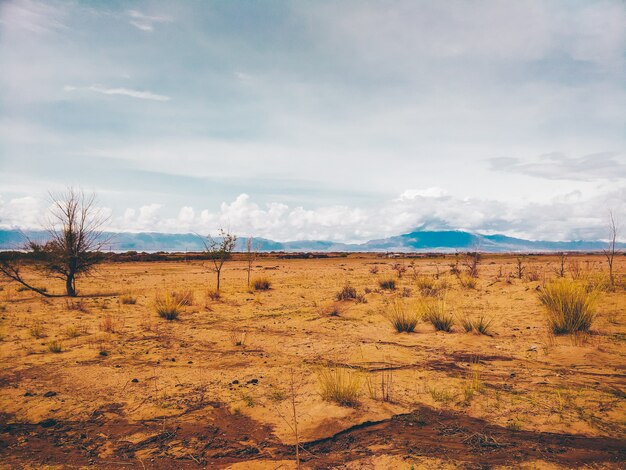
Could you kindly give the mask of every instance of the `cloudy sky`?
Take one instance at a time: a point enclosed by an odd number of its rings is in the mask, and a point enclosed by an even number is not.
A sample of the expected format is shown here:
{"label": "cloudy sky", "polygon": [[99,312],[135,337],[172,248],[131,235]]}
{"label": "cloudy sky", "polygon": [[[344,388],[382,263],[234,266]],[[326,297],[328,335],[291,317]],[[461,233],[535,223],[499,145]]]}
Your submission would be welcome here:
{"label": "cloudy sky", "polygon": [[222,225],[242,235],[252,234],[280,240],[301,239],[364,240],[402,233],[414,229],[459,229],[551,240],[605,238],[608,211],[611,207],[626,227],[626,3],[622,1],[297,1],[65,1],[3,0],[0,4],[0,227],[37,227],[49,204],[47,193],[72,185],[96,192],[103,210],[109,212],[111,230],[207,233]]}

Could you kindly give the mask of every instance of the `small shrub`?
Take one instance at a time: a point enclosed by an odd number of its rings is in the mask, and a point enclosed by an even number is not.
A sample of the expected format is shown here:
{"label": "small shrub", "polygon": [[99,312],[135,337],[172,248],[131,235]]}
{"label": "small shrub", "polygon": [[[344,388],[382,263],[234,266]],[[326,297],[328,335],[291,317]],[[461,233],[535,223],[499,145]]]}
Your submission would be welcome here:
{"label": "small shrub", "polygon": [[218,301],[221,299],[221,295],[219,290],[212,289],[208,289],[210,290],[207,290],[207,298],[210,300],[214,301]]}
{"label": "small shrub", "polygon": [[75,326],[73,325],[67,325],[65,329],[64,333],[67,338],[70,339],[76,338],[80,336],[81,334],[80,330]]}
{"label": "small shrub", "polygon": [[120,303],[126,305],[133,305],[137,303],[137,297],[133,295],[129,292],[125,292],[127,293],[122,294],[119,298]]}
{"label": "small shrub", "polygon": [[476,318],[472,318],[467,316],[461,319],[461,324],[466,332],[473,332],[478,334],[487,335],[489,336],[490,326],[494,318],[488,320],[484,315],[480,315],[480,316]]}
{"label": "small shrub", "polygon": [[361,392],[362,374],[357,371],[350,369],[334,367],[327,367],[318,370],[318,380],[320,388],[320,394],[323,400],[334,402],[342,406],[347,406],[352,407],[358,405]]}
{"label": "small shrub", "polygon": [[560,278],[548,283],[539,293],[539,299],[546,308],[548,324],[555,334],[560,334],[582,332],[588,332],[596,315],[597,291],[589,291],[586,286],[575,281],[564,278]]}
{"label": "small shrub", "polygon": [[47,344],[47,348],[49,352],[55,353],[59,353],[63,351],[63,348],[61,343],[57,340],[53,340]]}
{"label": "small shrub", "polygon": [[100,323],[99,328],[101,331],[109,333],[114,333],[116,330],[117,325],[115,320],[112,315],[108,314],[106,315],[105,315]]}
{"label": "small shrub", "polygon": [[162,294],[158,293],[155,297],[154,304],[154,308],[157,313],[160,317],[170,321],[178,319],[183,307],[183,305],[180,301],[170,294]]}
{"label": "small shrub", "polygon": [[443,300],[433,301],[424,303],[424,318],[431,323],[437,331],[441,331],[450,332],[454,323],[454,318],[452,314],[446,311],[446,306]]}
{"label": "small shrub", "polygon": [[321,307],[319,310],[320,315],[325,316],[330,316],[334,317],[341,316],[345,312],[345,308],[340,302],[334,302],[327,305]]}
{"label": "small shrub", "polygon": [[395,290],[396,288],[396,283],[395,279],[391,278],[385,278],[387,279],[383,279],[379,280],[379,286],[381,289],[388,290]]}
{"label": "small shrub", "polygon": [[540,272],[537,266],[529,266],[526,271],[526,272],[525,276],[527,281],[534,282],[539,281],[541,278]]}
{"label": "small shrub", "polygon": [[470,275],[466,273],[461,273],[459,276],[459,281],[462,287],[468,289],[475,289],[477,285],[477,278]]}
{"label": "small shrub", "polygon": [[348,284],[346,284],[335,296],[336,300],[340,301],[353,300],[357,298],[357,293],[356,289]]}
{"label": "small shrub", "polygon": [[44,324],[40,321],[36,321],[31,324],[31,325],[29,329],[29,332],[31,336],[37,339],[45,338],[46,334]]}
{"label": "small shrub", "polygon": [[355,302],[358,303],[364,304],[368,302],[366,297],[365,294],[365,293],[361,294],[358,294],[356,298],[355,297]]}
{"label": "small shrub", "polygon": [[66,299],[65,301],[66,307],[68,310],[72,311],[79,311],[84,313],[87,312],[87,308],[85,304],[84,304],[82,300],[77,300],[75,301],[70,299]]}
{"label": "small shrub", "polygon": [[192,290],[182,290],[180,291],[174,291],[170,294],[174,300],[182,306],[192,306],[194,302],[194,298]]}
{"label": "small shrub", "polygon": [[420,275],[415,278],[415,281],[420,292],[423,296],[432,297],[438,297],[442,295],[449,286],[449,281],[445,278],[436,279],[430,276],[424,275]]}
{"label": "small shrub", "polygon": [[379,267],[377,266],[373,266],[369,268],[369,269],[370,274],[377,275],[379,271]]}
{"label": "small shrub", "polygon": [[413,332],[420,320],[421,316],[419,310],[411,309],[407,308],[401,300],[395,300],[391,305],[387,315],[387,317],[397,332]]}
{"label": "small shrub", "polygon": [[255,290],[259,291],[260,290],[269,290],[271,287],[271,282],[268,278],[264,277],[259,277],[261,278],[256,278],[253,282],[253,286]]}

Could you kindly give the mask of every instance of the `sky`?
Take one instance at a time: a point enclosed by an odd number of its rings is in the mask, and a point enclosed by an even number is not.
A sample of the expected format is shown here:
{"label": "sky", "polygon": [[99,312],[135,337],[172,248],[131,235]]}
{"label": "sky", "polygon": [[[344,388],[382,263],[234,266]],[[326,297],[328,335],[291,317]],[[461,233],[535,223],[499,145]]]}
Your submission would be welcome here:
{"label": "sky", "polygon": [[453,1],[237,1],[66,1],[4,0],[0,2],[0,228],[38,228],[50,206],[50,195],[70,186],[96,193],[110,230],[211,233],[222,226],[240,235],[260,236],[278,240],[317,239],[354,242],[421,230],[458,229],[547,240],[606,239],[609,209],[626,230],[626,1]]}

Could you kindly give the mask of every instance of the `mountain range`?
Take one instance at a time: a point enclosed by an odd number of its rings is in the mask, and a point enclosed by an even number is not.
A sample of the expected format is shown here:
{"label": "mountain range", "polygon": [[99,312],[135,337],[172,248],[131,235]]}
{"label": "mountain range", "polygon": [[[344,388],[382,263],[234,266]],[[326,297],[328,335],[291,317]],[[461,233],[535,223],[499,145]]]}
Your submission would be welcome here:
{"label": "mountain range", "polygon": [[[446,231],[416,231],[396,236],[359,243],[342,243],[329,241],[309,240],[278,242],[263,238],[253,238],[253,245],[261,251],[306,252],[447,252],[477,250],[485,252],[539,252],[572,251],[599,251],[606,248],[606,241],[534,241],[500,235],[485,235],[457,230]],[[148,252],[188,252],[201,251],[204,247],[202,238],[195,234],[177,234],[150,232],[131,233],[130,232],[104,234],[110,238],[109,250],[119,252],[129,251]],[[23,245],[25,235],[31,239],[44,242],[48,234],[43,231],[0,230],[0,250],[17,249]],[[244,251],[246,239],[240,238],[237,242],[236,251]],[[626,248],[626,243],[617,243],[619,249]]]}

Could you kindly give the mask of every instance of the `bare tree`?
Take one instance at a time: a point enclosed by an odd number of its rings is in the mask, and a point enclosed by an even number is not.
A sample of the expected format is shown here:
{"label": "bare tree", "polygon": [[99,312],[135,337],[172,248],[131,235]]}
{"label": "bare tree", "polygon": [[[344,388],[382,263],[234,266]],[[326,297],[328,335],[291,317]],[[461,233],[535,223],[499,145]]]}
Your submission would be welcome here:
{"label": "bare tree", "polygon": [[556,274],[561,278],[565,277],[567,256],[567,253],[563,252],[560,252],[557,254],[559,258],[559,264],[557,268],[555,270]]}
{"label": "bare tree", "polygon": [[231,259],[233,250],[235,248],[237,237],[220,227],[218,237],[214,238],[209,234],[206,240],[203,241],[205,249],[204,250],[213,264],[213,269],[216,274],[217,280],[216,290],[220,291],[220,283],[221,273],[224,263]]}
{"label": "bare tree", "polygon": [[[82,191],[69,188],[64,194],[50,194],[52,206],[47,224],[48,241],[41,243],[28,239],[24,250],[30,251],[30,257],[34,260],[33,267],[49,276],[63,280],[65,284],[66,295],[72,297],[77,296],[76,283],[77,278],[90,274],[104,258],[100,252],[109,241],[102,233],[101,228],[107,220],[96,206],[95,193],[87,196]],[[38,293],[48,296],[43,290],[35,287],[23,278],[20,263],[14,258],[10,260],[3,260],[0,266],[0,273]]]}
{"label": "bare tree", "polygon": [[524,264],[525,259],[525,255],[521,255],[516,258],[517,271],[517,275],[518,279],[522,279],[525,269],[526,271],[526,267]]}
{"label": "bare tree", "polygon": [[616,242],[618,234],[618,227],[615,218],[613,210],[609,211],[609,236],[607,249],[602,250],[607,260],[608,265],[609,269],[609,277],[611,286],[614,287],[615,285],[614,270],[614,259],[617,252],[616,246]]}
{"label": "bare tree", "polygon": [[476,247],[475,251],[473,251],[466,253],[465,258],[463,265],[466,267],[468,273],[471,277],[478,278],[478,268],[481,258],[481,254]]}
{"label": "bare tree", "polygon": [[247,283],[248,287],[250,287],[252,267],[258,256],[259,250],[259,244],[253,246],[253,239],[251,236],[246,239],[246,246],[245,259],[247,263]]}

